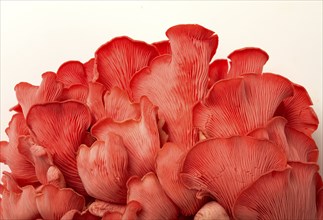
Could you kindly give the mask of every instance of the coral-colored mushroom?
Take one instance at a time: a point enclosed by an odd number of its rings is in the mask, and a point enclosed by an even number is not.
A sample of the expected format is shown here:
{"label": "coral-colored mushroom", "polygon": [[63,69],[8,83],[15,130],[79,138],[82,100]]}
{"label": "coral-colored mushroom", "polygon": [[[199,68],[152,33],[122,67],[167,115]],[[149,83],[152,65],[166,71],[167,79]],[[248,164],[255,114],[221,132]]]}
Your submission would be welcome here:
{"label": "coral-colored mushroom", "polygon": [[[158,180],[156,175],[153,173],[148,173],[141,179],[138,177],[134,177],[130,178],[127,184],[128,186],[128,203],[132,201],[137,201],[142,206],[142,210],[138,214],[139,219],[176,219],[178,215],[178,209],[170,199],[165,193]],[[157,198],[159,199],[152,199]]]}
{"label": "coral-colored mushroom", "polygon": [[4,183],[3,191],[1,192],[2,196],[0,200],[0,219],[34,219],[40,217],[36,204],[36,191],[34,187],[30,185],[20,188],[17,184],[13,179],[11,175],[7,173],[4,173],[2,179]]}
{"label": "coral-colored mushroom", "polygon": [[57,102],[34,105],[30,110],[26,119],[28,127],[30,128],[31,134],[35,142],[39,145],[47,149],[53,156],[54,162],[62,172],[65,178],[67,185],[74,188],[78,192],[84,195],[87,195],[85,191],[77,170],[76,161],[76,153],[86,133],[91,121],[91,116],[88,108],[84,104],[74,101],[68,101],[64,102]]}
{"label": "coral-colored mushroom", "polygon": [[266,73],[268,74],[246,74],[237,78],[222,80],[214,84],[203,102],[198,103],[194,108],[193,120],[194,126],[198,127],[204,133],[207,138],[214,137],[229,137],[237,135],[245,135],[257,128],[265,125],[274,115],[277,108],[283,100],[289,97],[293,94],[293,88],[291,82],[282,76]]}
{"label": "coral-colored mushroom", "polygon": [[105,140],[106,136],[111,132],[116,134],[122,136],[124,144],[127,150],[129,158],[129,172],[130,176],[134,175],[143,176],[148,172],[155,170],[155,158],[160,147],[159,133],[156,116],[157,112],[157,108],[145,97],[143,97],[140,102],[141,115],[140,119],[134,120],[136,119],[118,122],[113,120],[110,118],[106,118],[97,122],[91,129],[92,134],[99,140]]}
{"label": "coral-colored mushroom", "polygon": [[128,169],[128,154],[121,137],[112,133],[108,133],[105,141],[96,141],[89,149],[86,145],[81,145],[77,157],[77,168],[85,188],[89,195],[107,202],[120,203],[125,203],[127,191],[126,188],[126,182],[129,178]]}
{"label": "coral-colored mushroom", "polygon": [[141,96],[147,96],[153,103],[159,107],[159,116],[165,120],[169,131],[169,140],[179,145],[184,148],[191,148],[197,140],[197,136],[192,125],[192,109],[195,103],[203,98],[207,91],[209,63],[217,48],[218,38],[212,31],[198,25],[180,25],[170,28],[166,33],[170,41],[172,54],[160,56],[153,60],[150,66],[137,73],[132,79],[130,84],[133,94],[134,100],[139,100]]}
{"label": "coral-colored mushroom", "polygon": [[285,155],[277,146],[266,140],[259,140],[249,137],[234,137],[226,139],[209,139],[197,144],[188,154],[184,163],[182,176],[184,184],[191,189],[195,189],[209,194],[215,198],[226,210],[231,217],[232,213],[232,208],[235,201],[242,189],[253,183],[258,178],[264,174],[273,170],[281,170],[285,168],[287,164],[287,159]]}
{"label": "coral-colored mushroom", "polygon": [[15,86],[16,96],[23,113],[26,118],[28,113],[28,112],[31,107],[36,104],[40,104],[48,102],[55,101],[59,98],[63,91],[63,83],[56,81],[56,74],[52,72],[47,72],[41,75],[43,79],[40,86],[34,86],[28,83],[22,82]]}
{"label": "coral-colored mushroom", "polygon": [[6,130],[6,134],[7,134],[9,138],[9,142],[5,141],[0,141],[0,162],[7,164],[12,171],[12,175],[20,185],[24,185],[31,184],[38,182],[33,164],[31,162],[25,155],[20,153],[18,148],[19,142],[19,137],[24,135],[28,135],[29,133],[27,125],[22,113],[18,113],[12,116],[9,126]]}
{"label": "coral-colored mushroom", "polygon": [[318,216],[321,209],[322,211],[322,204],[318,203],[317,198],[317,184],[321,183],[322,181],[320,177],[316,172],[318,171],[318,166],[314,164],[306,164],[297,162],[289,163],[291,167],[283,171],[273,171],[261,177],[238,196],[234,206],[234,216],[238,219],[319,219]]}
{"label": "coral-colored mushroom", "polygon": [[228,78],[234,78],[246,73],[262,73],[263,67],[268,60],[269,58],[268,54],[264,51],[259,48],[249,47],[245,48],[233,51],[228,57],[230,60],[230,69],[228,73]]}
{"label": "coral-colored mushroom", "polygon": [[82,211],[85,205],[85,201],[84,197],[78,194],[73,190],[69,188],[60,189],[52,185],[45,185],[41,190],[40,194],[37,194],[36,198],[36,202],[39,212],[44,219],[59,219],[64,216],[67,212],[71,210],[75,210]]}
{"label": "coral-colored mushroom", "polygon": [[319,121],[316,114],[311,106],[313,105],[312,101],[307,92],[305,88],[297,84],[293,84],[294,94],[293,96],[286,99],[282,102],[276,111],[275,115],[279,115],[284,117],[288,120],[287,125],[299,131],[304,133],[309,136],[317,129]]}
{"label": "coral-colored mushroom", "polygon": [[156,160],[156,173],[161,185],[166,193],[172,200],[181,210],[181,213],[186,216],[193,215],[197,212],[206,201],[204,199],[196,198],[197,190],[188,189],[183,183],[180,177],[180,174],[187,152],[183,149],[174,144],[169,142],[165,144],[161,150],[158,153]]}
{"label": "coral-colored mushroom", "polygon": [[278,145],[286,154],[288,161],[313,162],[317,162],[318,156],[318,149],[313,139],[309,137],[305,134],[290,127],[286,126],[287,120],[282,117],[278,116],[271,119],[264,127],[258,128],[247,135],[255,137],[259,139],[266,139],[271,141]]}
{"label": "coral-colored mushroom", "polygon": [[109,90],[116,86],[125,90],[130,93],[129,86],[130,80],[135,73],[148,65],[151,60],[158,55],[158,53],[155,47],[146,43],[141,41],[137,41],[127,37],[117,37],[108,42],[100,47],[96,52],[95,57],[95,66],[96,70],[99,74],[98,82],[102,83]]}
{"label": "coral-colored mushroom", "polygon": [[123,121],[131,119],[139,119],[140,117],[140,104],[138,103],[132,103],[129,98],[127,93],[123,90],[117,87],[113,87],[110,92],[106,92],[103,99],[104,99],[104,107],[105,111],[104,116],[108,118],[111,118],[116,121]]}
{"label": "coral-colored mushroom", "polygon": [[76,84],[87,85],[87,79],[86,72],[84,66],[81,62],[77,61],[70,61],[66,62],[60,66],[57,72],[57,81],[59,81],[63,83],[64,85],[64,87],[68,88],[71,86]]}

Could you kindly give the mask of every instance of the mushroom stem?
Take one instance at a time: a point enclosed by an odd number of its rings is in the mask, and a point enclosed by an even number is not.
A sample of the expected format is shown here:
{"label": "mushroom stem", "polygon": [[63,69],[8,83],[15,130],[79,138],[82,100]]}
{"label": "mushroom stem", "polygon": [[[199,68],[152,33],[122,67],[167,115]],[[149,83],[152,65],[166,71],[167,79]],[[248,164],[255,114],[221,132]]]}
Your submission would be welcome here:
{"label": "mushroom stem", "polygon": [[218,203],[214,201],[211,201],[203,206],[197,213],[194,218],[194,220],[228,220],[230,219],[224,208]]}

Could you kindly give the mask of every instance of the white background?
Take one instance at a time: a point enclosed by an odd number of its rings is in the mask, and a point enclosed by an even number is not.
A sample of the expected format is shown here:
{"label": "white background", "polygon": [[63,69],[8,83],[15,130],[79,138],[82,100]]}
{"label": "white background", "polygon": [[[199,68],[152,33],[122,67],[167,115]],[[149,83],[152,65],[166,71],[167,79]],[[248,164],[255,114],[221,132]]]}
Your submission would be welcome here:
{"label": "white background", "polygon": [[[165,32],[168,28],[176,24],[195,23],[202,25],[216,32],[220,40],[216,58],[223,58],[236,49],[247,46],[256,46],[262,48],[271,56],[264,71],[278,73],[303,86],[307,89],[313,101],[315,111],[322,122],[322,1],[251,1],[247,2],[237,1],[222,2],[218,1],[188,2],[181,1],[175,2],[167,1],[145,2],[122,2],[100,1],[96,2],[84,1],[80,2],[72,1],[67,2],[57,1],[33,2],[1,2],[1,126],[1,140],[7,140],[4,131],[7,126],[12,114],[7,110],[16,104],[14,89],[15,84],[24,81],[34,84],[39,85],[42,73],[46,71],[56,71],[63,62],[70,60],[79,60],[84,62],[93,57],[96,49],[102,44],[114,37],[122,35],[127,35],[133,38],[150,42],[166,39]],[[314,138],[321,152],[320,157],[320,166],[323,167],[322,153],[322,123],[319,128],[314,134]],[[7,168],[1,165],[2,171]]]}

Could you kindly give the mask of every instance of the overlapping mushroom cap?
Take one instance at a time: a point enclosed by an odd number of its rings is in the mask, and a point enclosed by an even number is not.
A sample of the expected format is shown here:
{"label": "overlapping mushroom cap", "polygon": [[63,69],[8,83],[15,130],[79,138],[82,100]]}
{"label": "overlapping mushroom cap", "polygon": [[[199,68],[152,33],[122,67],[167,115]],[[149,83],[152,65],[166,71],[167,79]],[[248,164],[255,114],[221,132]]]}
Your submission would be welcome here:
{"label": "overlapping mushroom cap", "polygon": [[225,59],[211,60],[218,47],[218,36],[212,31],[198,25],[176,25],[165,32],[169,39],[150,44],[127,37],[114,38],[99,48],[88,62],[69,61],[61,65],[56,73],[48,71],[42,75],[42,82],[38,87],[24,82],[15,87],[18,104],[10,110],[16,111],[6,131],[9,140],[0,142],[0,161],[10,167],[11,173],[5,172],[2,177],[0,208],[0,219],[190,219],[194,216],[198,219],[319,219],[323,218],[323,183],[318,171],[318,148],[311,136],[318,126],[318,119],[311,106],[311,99],[304,88],[279,75],[272,73],[263,73],[263,67],[270,57],[262,49],[249,47],[234,51]]}

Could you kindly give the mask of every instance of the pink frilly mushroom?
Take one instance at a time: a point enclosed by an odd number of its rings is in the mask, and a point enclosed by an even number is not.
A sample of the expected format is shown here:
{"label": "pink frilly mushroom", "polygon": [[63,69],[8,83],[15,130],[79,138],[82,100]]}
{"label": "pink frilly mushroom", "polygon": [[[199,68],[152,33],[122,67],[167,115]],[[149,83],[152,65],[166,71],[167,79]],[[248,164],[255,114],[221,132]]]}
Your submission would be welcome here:
{"label": "pink frilly mushroom", "polygon": [[323,183],[318,171],[318,147],[311,136],[318,126],[318,119],[312,107],[312,102],[305,88],[275,73],[264,73],[263,69],[269,58],[268,54],[260,48],[248,47],[235,50],[226,58],[212,59],[218,48],[218,35],[208,29],[196,24],[172,26],[166,33],[167,39],[150,44],[124,36],[112,39],[97,49],[92,58],[85,62],[73,60],[63,63],[56,72],[44,72],[40,85],[32,85],[24,81],[16,85],[15,90],[18,103],[10,109],[15,112],[6,131],[9,140],[0,141],[0,162],[8,165],[11,171],[3,173],[0,188],[0,219],[11,219],[197,219],[323,219]]}

